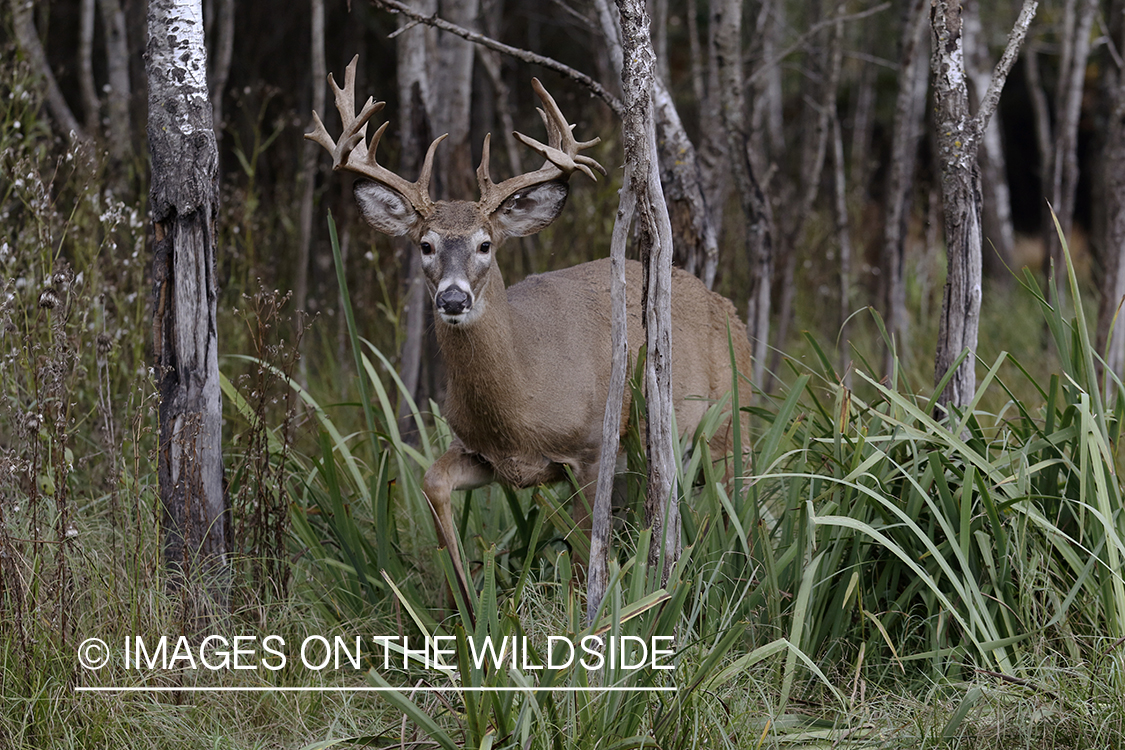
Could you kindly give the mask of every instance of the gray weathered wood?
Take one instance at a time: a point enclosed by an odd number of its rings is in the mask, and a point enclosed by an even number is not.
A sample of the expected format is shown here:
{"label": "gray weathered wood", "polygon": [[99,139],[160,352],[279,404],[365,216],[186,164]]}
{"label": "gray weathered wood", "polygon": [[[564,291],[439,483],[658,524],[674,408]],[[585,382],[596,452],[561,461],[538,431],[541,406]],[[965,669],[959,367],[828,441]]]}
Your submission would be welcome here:
{"label": "gray weathered wood", "polygon": [[608,394],[603,419],[602,440],[595,497],[591,517],[591,540],[587,590],[587,622],[592,623],[605,594],[608,581],[608,557],[612,542],[612,496],[623,414],[623,404],[629,360],[628,349],[625,279],[625,250],[635,211],[636,197],[632,190],[633,165],[627,163],[611,240],[611,278],[610,282],[612,359]]}
{"label": "gray weathered wood", "polygon": [[644,316],[647,352],[645,361],[646,435],[649,474],[646,496],[646,522],[652,529],[650,564],[663,563],[661,578],[666,580],[679,556],[680,529],[678,505],[676,501],[674,445],[677,438],[673,425],[673,410],[671,379],[671,269],[672,251],[671,228],[657,167],[656,130],[653,97],[656,63],[649,34],[649,20],[644,0],[616,0],[621,20],[623,56],[622,86],[625,111],[622,128],[626,162],[633,168],[631,185],[636,197],[637,242],[644,265]]}
{"label": "gray weathered wood", "polygon": [[763,385],[770,330],[771,286],[774,266],[771,210],[751,159],[748,134],[745,125],[745,107],[741,55],[741,24],[742,4],[737,0],[716,0],[712,6],[712,22],[715,26],[714,52],[716,56],[721,117],[726,133],[729,162],[747,223],[746,242],[750,275],[747,316],[747,333],[754,349],[751,383],[758,389]]}
{"label": "gray weathered wood", "polygon": [[[163,516],[163,552],[172,585],[184,585],[202,611],[226,607],[229,570],[228,500],[224,493],[221,436],[221,394],[217,361],[216,278],[217,155],[207,83],[202,11],[199,0],[151,0],[148,11],[149,37],[146,60],[149,94],[149,140],[152,159],[151,207],[154,226],[153,329],[157,384],[161,398],[159,413],[158,477]],[[212,603],[195,597],[207,593]]]}
{"label": "gray weathered wood", "polygon": [[[1125,378],[1125,323],[1119,314],[1125,295],[1125,72],[1120,67],[1120,61],[1117,65],[1109,70],[1111,99],[1112,106],[1101,164],[1099,179],[1105,197],[1104,262],[1097,330],[1097,351],[1105,353],[1105,367],[1119,378]],[[1120,36],[1125,36],[1125,2],[1118,0],[1112,10],[1117,19],[1111,19],[1110,26],[1117,29]],[[1107,372],[1104,376],[1105,403],[1112,403],[1117,390],[1113,379]]]}
{"label": "gray weathered wood", "polygon": [[981,267],[981,222],[982,202],[977,153],[982,136],[998,103],[1001,90],[1037,7],[1035,0],[1026,0],[976,115],[970,116],[964,54],[961,0],[931,0],[932,49],[931,66],[934,83],[934,112],[941,177],[948,266],[935,360],[935,383],[943,378],[963,352],[968,352],[939,396],[938,410],[950,405],[962,408],[968,405],[975,391],[975,364],[982,290]]}
{"label": "gray weathered wood", "polygon": [[[881,258],[886,324],[895,341],[898,356],[905,356],[909,350],[909,319],[907,315],[905,285],[906,232],[913,196],[913,179],[925,108],[928,79],[921,49],[924,39],[927,0],[913,0],[905,12],[898,58],[900,66],[892,132],[890,163],[887,180],[886,214]],[[887,350],[884,365],[885,374],[891,377],[896,351]]]}
{"label": "gray weathered wood", "polygon": [[1078,130],[1086,72],[1091,46],[1091,32],[1098,5],[1097,0],[1068,0],[1064,17],[1063,48],[1055,101],[1055,139],[1050,151],[1049,205],[1044,208],[1043,227],[1048,259],[1058,275],[1065,267],[1060,240],[1050,213],[1053,209],[1057,217],[1064,236],[1069,237],[1072,228],[1078,180]]}

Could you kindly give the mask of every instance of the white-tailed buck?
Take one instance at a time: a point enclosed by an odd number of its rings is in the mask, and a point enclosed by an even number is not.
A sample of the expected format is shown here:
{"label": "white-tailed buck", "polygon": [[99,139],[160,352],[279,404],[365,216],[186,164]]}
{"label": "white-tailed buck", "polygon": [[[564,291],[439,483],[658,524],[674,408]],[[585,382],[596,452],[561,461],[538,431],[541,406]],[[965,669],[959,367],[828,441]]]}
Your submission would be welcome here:
{"label": "white-tailed buck", "polygon": [[[603,418],[610,376],[611,350],[609,260],[600,260],[530,277],[507,289],[495,259],[503,240],[540,232],[559,215],[567,198],[569,174],[577,170],[594,179],[593,169],[606,173],[596,161],[578,153],[599,141],[577,142],[554,100],[536,79],[532,85],[545,106],[541,112],[549,134],[547,146],[516,132],[516,137],[547,159],[541,169],[494,184],[489,173],[489,139],[486,135],[478,177],[480,201],[432,201],[428,189],[435,148],[444,136],[430,144],[418,181],[410,182],[376,163],[376,149],[387,124],[380,126],[368,147],[365,123],[384,105],[369,98],[359,113],[355,113],[355,58],[347,68],[343,90],[329,77],[344,130],[334,141],[314,112],[315,132],[305,135],[332,152],[334,170],[349,170],[365,178],[355,183],[354,193],[365,220],[376,229],[391,236],[409,236],[418,247],[435,310],[436,335],[446,363],[448,383],[444,414],[455,436],[451,446],[426,472],[422,487],[432,507],[439,540],[450,552],[462,585],[465,581],[451,505],[451,492],[499,481],[519,488],[565,480],[569,467],[580,489],[592,487],[597,478]],[[673,386],[677,424],[681,434],[694,432],[709,405],[728,394],[732,381],[728,330],[739,371],[750,372],[750,347],[733,305],[687,272],[674,271],[672,289]],[[641,312],[642,266],[630,261],[626,267],[629,341],[642,341]],[[729,429],[721,429],[711,443],[715,457],[726,454]],[[624,416],[629,414],[629,393],[626,389]]]}

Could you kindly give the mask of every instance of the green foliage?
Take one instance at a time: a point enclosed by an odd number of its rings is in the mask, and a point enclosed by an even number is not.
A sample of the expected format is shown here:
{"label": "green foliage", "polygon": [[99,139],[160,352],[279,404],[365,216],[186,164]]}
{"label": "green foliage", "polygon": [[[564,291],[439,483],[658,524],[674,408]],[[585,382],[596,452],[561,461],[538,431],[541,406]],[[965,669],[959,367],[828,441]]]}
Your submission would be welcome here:
{"label": "green foliage", "polygon": [[[1063,368],[1044,389],[1006,352],[990,366],[968,410],[936,417],[933,397],[912,394],[896,381],[879,382],[860,364],[855,392],[847,388],[814,338],[807,338],[818,367],[798,371],[776,399],[757,396],[747,408],[753,428],[735,441],[750,446],[747,465],[728,484],[709,454],[707,439],[719,425],[718,404],[684,445],[681,480],[685,551],[671,579],[662,584],[646,566],[649,532],[619,533],[610,591],[597,625],[586,627],[574,574],[586,547],[567,515],[564,487],[517,493],[496,488],[467,495],[463,538],[476,588],[445,615],[426,606],[440,599],[402,556],[416,556],[394,532],[398,521],[429,519],[416,479],[449,437],[439,418],[432,434],[413,403],[408,410],[421,435],[419,448],[403,442],[383,378],[401,389],[388,362],[370,345],[354,349],[367,376],[373,440],[363,443],[365,471],[353,469],[355,447],[325,420],[326,438],[307,487],[314,509],[297,523],[328,581],[340,614],[381,607],[408,613],[408,633],[453,638],[456,656],[440,670],[369,671],[371,684],[399,690],[385,695],[416,729],[441,746],[541,747],[747,745],[858,732],[847,717],[864,705],[861,685],[924,693],[944,705],[910,735],[925,743],[966,742],[1011,705],[1001,685],[1018,685],[1050,695],[1065,713],[1075,686],[1060,670],[1064,664],[1091,663],[1120,692],[1122,592],[1120,558],[1125,549],[1116,448],[1125,399],[1106,412],[1074,272],[1069,268],[1073,319],[1048,302],[1029,274],[1024,287],[1043,311]],[[483,668],[472,661],[470,642],[539,633],[578,639],[593,632],[675,636],[677,669],[665,674]],[[676,693],[583,693],[572,689],[596,686],[676,686]],[[1115,702],[1102,701],[1073,731],[1084,737]],[[451,689],[442,700],[410,694],[419,679]],[[996,389],[1010,396],[996,415],[979,407]],[[359,527],[349,496],[373,524],[373,541]],[[1031,389],[1042,395],[1038,405],[1013,396]],[[440,554],[437,566],[452,584],[452,565]],[[734,405],[748,401],[736,379]],[[640,518],[640,507],[630,506],[623,518]],[[725,712],[714,712],[714,695],[721,695]]]}

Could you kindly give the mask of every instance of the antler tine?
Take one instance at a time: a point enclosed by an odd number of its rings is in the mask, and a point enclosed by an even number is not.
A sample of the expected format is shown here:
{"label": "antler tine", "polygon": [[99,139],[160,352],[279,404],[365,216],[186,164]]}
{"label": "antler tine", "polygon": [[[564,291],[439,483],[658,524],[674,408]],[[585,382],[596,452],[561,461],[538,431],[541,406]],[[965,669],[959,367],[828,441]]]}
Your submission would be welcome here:
{"label": "antler tine", "polygon": [[539,170],[510,178],[497,185],[492,183],[489,172],[490,136],[486,136],[477,175],[481,198],[478,204],[485,213],[490,213],[510,196],[524,188],[551,181],[568,178],[576,169],[596,182],[595,169],[606,176],[606,170],[597,161],[577,153],[600,142],[600,137],[580,143],[573,136],[573,125],[568,124],[557,104],[537,78],[532,78],[532,86],[544,105],[539,111],[547,130],[548,143],[544,144],[519,132],[512,133],[520,141],[545,157],[546,161]]}
{"label": "antler tine", "polygon": [[330,73],[328,78],[343,125],[340,139],[333,140],[317,113],[313,112],[314,132],[305,134],[305,138],[318,143],[332,154],[334,171],[344,169],[376,181],[401,193],[421,215],[427,216],[433,211],[434,203],[428,194],[434,154],[437,146],[446,136],[442,135],[431,143],[426,155],[421,173],[417,181],[411,182],[378,164],[376,157],[377,146],[389,123],[384,123],[377,129],[369,147],[366,142],[366,126],[371,117],[385,107],[385,102],[376,102],[369,96],[359,114],[355,115],[355,72],[358,61],[357,54],[346,67],[343,88],[339,87]]}

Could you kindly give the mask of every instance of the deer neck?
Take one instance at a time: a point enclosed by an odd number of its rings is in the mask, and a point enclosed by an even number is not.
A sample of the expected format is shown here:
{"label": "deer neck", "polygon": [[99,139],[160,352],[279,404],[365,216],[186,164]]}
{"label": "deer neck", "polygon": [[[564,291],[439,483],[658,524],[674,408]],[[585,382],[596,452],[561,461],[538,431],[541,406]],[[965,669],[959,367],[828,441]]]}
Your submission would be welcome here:
{"label": "deer neck", "polygon": [[437,338],[447,367],[448,384],[445,413],[453,429],[470,448],[478,450],[520,439],[522,414],[526,398],[526,358],[520,350],[514,311],[509,304],[501,273],[494,263],[479,302],[485,303],[480,316],[469,326],[452,326],[439,318],[435,321]]}

